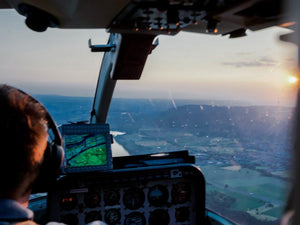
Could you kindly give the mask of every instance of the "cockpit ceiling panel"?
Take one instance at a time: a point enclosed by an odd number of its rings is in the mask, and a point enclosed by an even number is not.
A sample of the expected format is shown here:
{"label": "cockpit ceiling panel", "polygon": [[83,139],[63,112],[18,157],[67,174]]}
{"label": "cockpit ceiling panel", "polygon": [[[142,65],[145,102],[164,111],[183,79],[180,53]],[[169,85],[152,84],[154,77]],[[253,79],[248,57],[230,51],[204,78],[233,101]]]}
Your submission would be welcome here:
{"label": "cockpit ceiling panel", "polygon": [[34,7],[46,12],[56,18],[59,28],[106,28],[109,32],[116,33],[133,33],[157,35],[158,34],[169,34],[173,35],[182,30],[192,32],[216,34],[223,34],[242,29],[256,30],[292,21],[291,14],[283,10],[284,3],[293,2],[293,0],[285,1],[287,0],[134,0],[70,0],[66,1],[56,0],[0,0],[0,9],[10,5],[16,9],[21,13],[19,9],[20,4],[26,4]]}
{"label": "cockpit ceiling panel", "polygon": [[208,23],[207,21],[202,21],[195,24],[193,24],[186,27],[181,30],[186,32],[201,33],[208,33],[212,35],[216,35],[228,33],[230,32],[241,28],[241,26],[230,22],[222,21],[218,22],[216,27],[210,33],[207,29]]}
{"label": "cockpit ceiling panel", "polygon": [[[287,10],[289,8],[283,3],[288,3],[293,1],[271,0],[249,0],[247,1],[242,1],[238,4],[232,4],[231,7],[226,7],[222,10],[214,10],[207,13],[207,17],[203,20],[195,25],[191,25],[184,28],[183,27],[183,31],[192,32],[202,33],[219,34],[227,34],[242,28],[249,29],[253,31],[262,29],[273,26],[279,26],[282,24],[290,22],[296,20],[293,17],[292,13]],[[215,21],[215,27],[209,32],[207,28],[210,21]]]}
{"label": "cockpit ceiling panel", "polygon": [[[50,14],[55,17],[58,21],[58,28],[88,28],[107,28],[116,15],[131,1],[129,0],[88,0],[70,0],[66,1],[56,0],[44,0],[42,1],[38,0],[7,0],[8,3],[18,11],[19,5],[22,4],[26,4],[42,10]],[[6,1],[4,0],[0,0],[0,4]]]}

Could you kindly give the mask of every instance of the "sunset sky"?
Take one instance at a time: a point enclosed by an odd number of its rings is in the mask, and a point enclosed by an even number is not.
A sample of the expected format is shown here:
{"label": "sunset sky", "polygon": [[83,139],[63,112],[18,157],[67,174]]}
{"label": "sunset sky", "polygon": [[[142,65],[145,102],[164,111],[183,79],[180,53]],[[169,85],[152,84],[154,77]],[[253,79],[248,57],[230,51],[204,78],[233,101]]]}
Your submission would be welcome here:
{"label": "sunset sky", "polygon": [[[281,104],[288,105],[295,103],[295,95],[296,85],[288,82],[290,76],[295,75],[296,47],[291,44],[278,41],[278,35],[290,32],[282,28],[270,28],[255,32],[247,31],[247,37],[229,40],[227,36],[213,36],[202,34],[195,34],[182,32],[175,36],[159,36],[160,44],[148,58],[141,80],[137,81],[119,81],[116,88],[115,97],[166,98],[246,101],[252,104]],[[94,94],[102,57],[102,53],[91,53],[88,47],[88,38],[92,39],[93,44],[106,44],[109,34],[104,30],[70,30],[50,29],[42,33],[37,33],[30,30],[24,25],[24,18],[12,10],[0,10],[0,25],[1,29],[0,42],[0,76],[1,82],[16,86],[32,94],[51,94],[73,96],[93,96]]]}

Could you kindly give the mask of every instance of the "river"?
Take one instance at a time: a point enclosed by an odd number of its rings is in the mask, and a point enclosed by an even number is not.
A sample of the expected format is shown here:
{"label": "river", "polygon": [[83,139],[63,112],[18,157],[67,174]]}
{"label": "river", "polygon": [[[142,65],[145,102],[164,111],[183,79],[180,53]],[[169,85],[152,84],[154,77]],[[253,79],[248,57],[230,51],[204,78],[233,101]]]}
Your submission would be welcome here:
{"label": "river", "polygon": [[[115,138],[114,138],[114,142],[111,146],[112,150],[112,155],[113,157],[124,156],[129,156],[129,155],[128,151],[124,150],[126,149],[116,141]],[[114,136],[112,137],[115,137],[119,135],[123,135],[127,133],[116,131],[110,131],[110,133]]]}

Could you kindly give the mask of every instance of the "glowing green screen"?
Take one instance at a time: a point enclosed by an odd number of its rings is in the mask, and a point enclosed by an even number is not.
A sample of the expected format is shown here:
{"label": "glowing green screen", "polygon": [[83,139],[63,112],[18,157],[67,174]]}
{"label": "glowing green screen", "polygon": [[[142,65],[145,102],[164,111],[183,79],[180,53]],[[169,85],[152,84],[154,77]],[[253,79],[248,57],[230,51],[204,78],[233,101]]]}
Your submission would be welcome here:
{"label": "glowing green screen", "polygon": [[106,139],[103,134],[81,134],[79,135],[65,135],[65,154],[67,165],[67,167],[77,167],[94,166],[98,166],[107,165]]}

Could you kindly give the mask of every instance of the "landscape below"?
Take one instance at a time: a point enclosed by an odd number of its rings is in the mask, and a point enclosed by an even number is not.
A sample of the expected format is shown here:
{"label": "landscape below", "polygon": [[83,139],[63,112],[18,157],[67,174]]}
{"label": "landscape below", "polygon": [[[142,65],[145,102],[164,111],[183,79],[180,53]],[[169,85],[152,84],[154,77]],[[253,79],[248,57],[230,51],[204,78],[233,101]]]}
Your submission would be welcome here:
{"label": "landscape below", "polygon": [[[200,167],[206,179],[206,203],[207,207],[240,224],[277,224],[285,204],[290,183],[289,172],[290,153],[292,148],[291,124],[293,119],[293,108],[280,106],[235,106],[220,102],[188,100],[129,99],[113,99],[108,117],[108,122],[112,131],[119,131],[125,134],[115,136],[115,140],[127,150],[132,155],[187,150],[196,157],[196,165]],[[89,121],[93,98],[53,96],[36,96],[45,105],[58,124],[82,121]]]}

